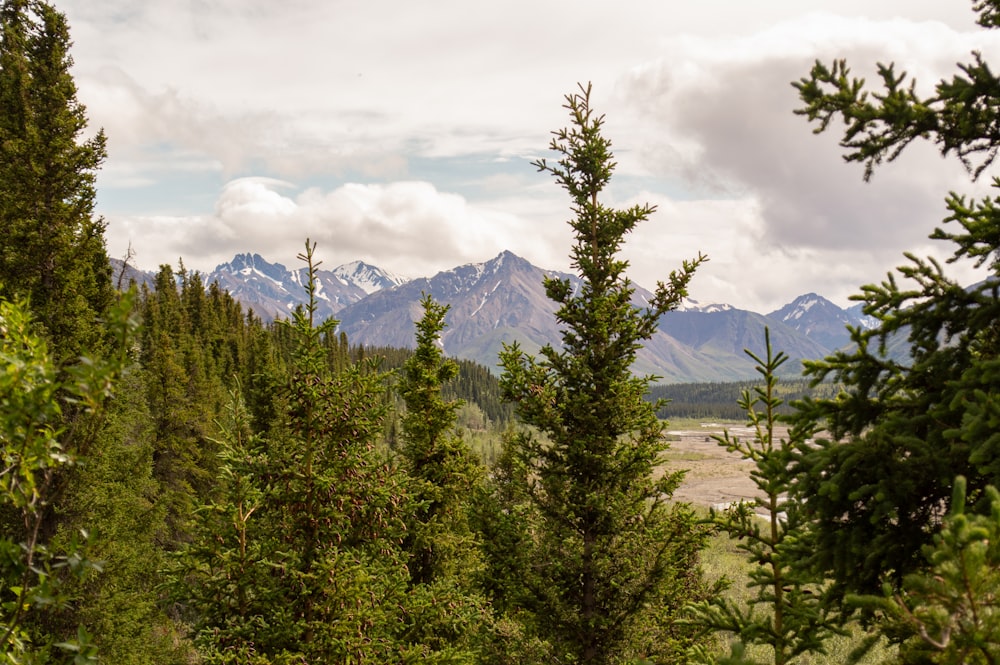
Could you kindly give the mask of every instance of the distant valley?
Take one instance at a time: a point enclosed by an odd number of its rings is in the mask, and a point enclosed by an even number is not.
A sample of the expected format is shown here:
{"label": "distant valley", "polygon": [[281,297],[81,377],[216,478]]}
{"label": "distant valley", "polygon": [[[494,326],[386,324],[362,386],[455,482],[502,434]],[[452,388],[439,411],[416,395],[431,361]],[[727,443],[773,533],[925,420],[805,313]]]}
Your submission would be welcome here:
{"label": "distant valley", "polygon": [[[422,292],[451,307],[441,342],[447,355],[473,360],[495,370],[499,351],[505,343],[517,342],[531,354],[547,343],[559,347],[560,337],[552,303],[545,294],[542,282],[545,275],[578,281],[575,275],[544,270],[507,251],[485,262],[462,265],[427,278],[405,280],[384,269],[361,262],[350,263],[316,274],[321,318],[335,317],[353,345],[412,347]],[[744,348],[763,354],[765,328],[769,328],[773,348],[790,356],[785,371],[797,375],[801,360],[820,358],[850,342],[846,325],[865,327],[859,308],[843,309],[818,294],[805,294],[766,316],[725,304],[703,304],[690,300],[661,318],[659,332],[641,349],[635,371],[655,375],[664,383],[730,381],[757,377]],[[296,306],[305,303],[305,271],[269,262],[257,254],[240,254],[201,277],[206,284],[217,283],[261,319],[287,318]],[[151,282],[153,274],[127,268],[122,281]],[[636,284],[634,302],[640,308],[653,293]],[[122,264],[115,261],[116,273],[121,274]]]}

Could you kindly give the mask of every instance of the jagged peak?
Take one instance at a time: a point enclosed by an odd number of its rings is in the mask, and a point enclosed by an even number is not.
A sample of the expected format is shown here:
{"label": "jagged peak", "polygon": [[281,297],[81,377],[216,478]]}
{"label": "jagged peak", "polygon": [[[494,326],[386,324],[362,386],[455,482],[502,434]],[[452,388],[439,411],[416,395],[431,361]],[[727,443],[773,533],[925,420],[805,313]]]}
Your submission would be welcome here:
{"label": "jagged peak", "polygon": [[790,305],[808,310],[817,305],[824,306],[835,306],[834,304],[825,298],[815,293],[811,292],[797,297]]}
{"label": "jagged peak", "polygon": [[271,263],[264,259],[260,254],[256,253],[245,252],[236,254],[230,262],[217,265],[213,272],[236,272],[248,268],[269,272],[273,271],[288,272],[283,264],[276,263]]}
{"label": "jagged peak", "polygon": [[818,311],[834,312],[840,317],[846,317],[846,312],[841,308],[821,295],[811,292],[799,296],[789,303],[766,315],[783,321],[798,320],[816,307]]}

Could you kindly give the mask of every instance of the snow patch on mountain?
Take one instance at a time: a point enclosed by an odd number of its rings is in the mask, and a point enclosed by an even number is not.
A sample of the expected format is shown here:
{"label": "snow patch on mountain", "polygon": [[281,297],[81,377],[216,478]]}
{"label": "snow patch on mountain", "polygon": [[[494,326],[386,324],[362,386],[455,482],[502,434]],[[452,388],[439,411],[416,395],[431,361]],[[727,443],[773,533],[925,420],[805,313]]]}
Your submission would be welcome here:
{"label": "snow patch on mountain", "polygon": [[340,266],[331,271],[342,283],[357,286],[367,294],[402,284],[409,280],[393,273],[360,261],[355,261]]}
{"label": "snow patch on mountain", "polygon": [[734,309],[732,305],[722,303],[702,304],[698,301],[690,298],[684,297],[675,311],[690,312],[715,313],[729,311]]}
{"label": "snow patch on mountain", "polygon": [[786,319],[799,319],[819,303],[818,298],[812,297],[811,293],[803,299],[798,300],[796,308]]}
{"label": "snow patch on mountain", "polygon": [[861,327],[861,328],[870,330],[878,327],[880,322],[876,317],[864,314],[863,309],[866,303],[859,303],[850,307],[845,310],[855,323],[853,324]]}

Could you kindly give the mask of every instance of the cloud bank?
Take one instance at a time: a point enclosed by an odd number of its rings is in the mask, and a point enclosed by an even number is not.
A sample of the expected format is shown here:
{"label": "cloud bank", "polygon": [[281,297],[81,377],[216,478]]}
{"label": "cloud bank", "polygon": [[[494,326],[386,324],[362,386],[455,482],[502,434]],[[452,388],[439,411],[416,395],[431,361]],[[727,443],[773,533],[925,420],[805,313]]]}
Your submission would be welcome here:
{"label": "cloud bank", "polygon": [[670,3],[629,0],[610,9],[559,0],[541,4],[518,0],[486,9],[451,0],[424,6],[394,2],[217,0],[180,6],[161,0],[146,3],[69,1],[61,4],[73,27],[76,80],[94,126],[105,127],[111,155],[99,179],[99,209],[109,222],[109,252],[119,257],[131,243],[143,268],[169,262],[207,271],[239,252],[256,251],[273,261],[293,264],[307,237],[316,241],[327,266],[362,259],[401,274],[419,276],[489,258],[508,248],[545,268],[568,269],[568,200],[557,186],[530,164],[545,154],[551,131],[567,124],[561,97],[581,81],[594,81],[594,106],[605,114],[619,165],[606,202],[617,205],[651,201],[659,210],[625,246],[634,281],[650,287],[685,259],[704,251],[711,258],[692,284],[692,296],[769,312],[808,290],[842,303],[864,283],[878,281],[908,252],[945,254],[925,238],[944,216],[943,198],[951,190],[984,195],[986,183],[972,183],[960,165],[916,144],[864,184],[860,165],[843,163],[835,132],[817,136],[794,110],[799,104],[791,82],[807,75],[813,61],[846,57],[856,73],[873,81],[874,62],[896,61],[918,79],[924,92],[977,48],[995,63],[1000,55],[998,37],[973,25],[974,14],[960,3],[782,2],[739,3],[720,15],[716,7],[675,9]]}

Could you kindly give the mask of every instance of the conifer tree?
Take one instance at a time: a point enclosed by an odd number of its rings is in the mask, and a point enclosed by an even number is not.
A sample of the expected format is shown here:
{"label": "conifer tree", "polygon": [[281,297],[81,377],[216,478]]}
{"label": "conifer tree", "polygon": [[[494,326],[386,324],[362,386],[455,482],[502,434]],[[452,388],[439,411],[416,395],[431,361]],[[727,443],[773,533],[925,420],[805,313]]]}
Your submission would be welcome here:
{"label": "conifer tree", "polygon": [[457,410],[462,401],[443,399],[442,387],[458,375],[458,363],[444,357],[439,340],[448,306],[438,304],[426,293],[420,302],[425,314],[417,323],[416,350],[401,368],[398,389],[406,408],[401,424],[403,469],[409,474],[414,510],[409,519],[404,545],[410,557],[408,565],[413,593],[428,595],[434,601],[423,604],[427,609],[418,622],[410,622],[416,631],[409,639],[441,648],[447,646],[472,648],[487,641],[490,616],[485,599],[475,590],[475,583],[484,568],[479,547],[470,522],[471,496],[479,487],[484,474],[464,440],[455,430]]}
{"label": "conifer tree", "polygon": [[223,405],[225,394],[218,384],[220,378],[206,373],[206,345],[194,327],[175,280],[175,274],[169,266],[162,266],[156,277],[154,292],[145,291],[141,313],[143,319],[141,361],[146,377],[146,399],[154,424],[155,439],[153,452],[154,474],[160,485],[159,503],[166,508],[165,545],[183,540],[194,501],[208,493],[213,481],[216,447],[214,442],[215,420]]}
{"label": "conifer tree", "polygon": [[696,561],[703,537],[690,511],[683,505],[671,507],[667,501],[680,481],[680,473],[653,474],[666,445],[654,405],[643,399],[652,377],[631,374],[637,350],[655,331],[659,317],[677,306],[703,256],[686,263],[659,285],[647,309],[639,309],[631,302],[634,288],[624,273],[628,264],[617,256],[628,233],[655,210],[649,204],[616,211],[599,200],[615,168],[609,142],[601,133],[603,118],[591,110],[589,85],[565,97],[573,127],[555,132],[550,148],[560,155],[556,164],[541,160],[535,166],[554,177],[572,198],[574,244],[570,254],[582,281],[578,292],[567,279],[545,278],[546,294],[559,306],[555,316],[563,327],[561,347],[543,346],[539,358],[526,355],[515,343],[501,352],[502,388],[506,398],[516,403],[519,417],[539,432],[518,450],[533,480],[530,496],[541,520],[525,574],[535,629],[564,661],[591,664],[615,663],[642,656],[662,662],[687,644],[685,631],[674,623],[675,612],[703,591]]}
{"label": "conifer tree", "polygon": [[224,428],[219,497],[204,501],[197,514],[194,542],[182,551],[172,574],[174,593],[189,617],[204,659],[214,663],[339,663],[470,662],[470,650],[450,639],[463,629],[458,621],[449,635],[424,633],[426,617],[439,618],[447,609],[433,605],[436,597],[411,584],[405,548],[406,518],[415,507],[405,491],[405,476],[377,452],[375,444],[383,429],[385,378],[373,357],[333,372],[324,337],[333,333],[338,321],[314,322],[318,300],[312,244],[308,242],[301,258],[307,262],[309,302],[284,325],[293,344],[290,371],[276,403],[277,420],[264,436],[252,432],[244,406],[237,399]]}
{"label": "conifer tree", "polygon": [[457,376],[458,363],[445,358],[437,343],[448,307],[439,305],[427,294],[421,301],[425,316],[417,323],[417,345],[414,354],[404,363],[398,388],[407,408],[402,420],[403,444],[401,451],[404,467],[413,479],[416,499],[422,504],[417,512],[416,525],[407,538],[412,548],[411,575],[415,583],[428,583],[437,578],[475,573],[477,548],[468,523],[466,503],[482,472],[464,442],[455,432],[456,412],[461,403],[457,400],[444,401],[441,394],[442,386]]}
{"label": "conifer tree", "polygon": [[[154,565],[152,534],[160,527],[152,512],[143,514],[151,497],[147,440],[114,438],[129,427],[117,419],[124,404],[130,401],[130,416],[141,418],[144,387],[139,374],[130,374],[128,399],[112,402],[110,424],[78,398],[74,381],[80,357],[95,358],[109,351],[118,315],[104,239],[105,222],[94,214],[96,173],[106,156],[104,133],[88,135],[86,114],[71,74],[70,39],[66,18],[49,3],[38,0],[3,0],[0,4],[0,237],[0,297],[24,298],[35,318],[35,331],[45,338],[58,375],[49,378],[53,384],[50,426],[61,452],[44,471],[43,495],[34,516],[34,532],[26,531],[28,519],[8,523],[4,513],[2,531],[16,542],[37,544],[39,574],[50,575],[49,584],[66,583],[70,566],[47,569],[60,553],[75,552],[81,528],[98,534],[92,549],[108,563],[108,575],[95,576],[74,591],[84,594],[71,604],[59,597],[42,612],[31,612],[25,624],[38,643],[67,636],[80,622],[87,624],[107,648],[105,656],[125,662],[146,662],[132,650],[154,614],[148,571],[135,572],[138,565]],[[106,474],[127,474],[122,486]],[[140,520],[139,530],[128,527],[129,520]],[[78,663],[90,657],[81,650]],[[84,458],[85,466],[70,463]],[[138,587],[122,588],[137,581]]]}
{"label": "conifer tree", "polygon": [[900,642],[900,663],[934,663],[944,665],[988,665],[1000,662],[1000,493],[991,485],[984,490],[988,513],[967,514],[967,486],[964,476],[955,480],[952,508],[932,542],[922,550],[928,562],[927,570],[909,574],[904,580],[902,591],[886,585],[884,597],[851,598],[853,602],[884,614],[884,632]]}
{"label": "conifer tree", "polygon": [[477,585],[490,601],[496,628],[490,651],[482,662],[500,665],[519,665],[523,663],[549,663],[556,661],[550,644],[538,637],[530,624],[532,592],[525,580],[525,573],[533,563],[532,535],[536,532],[537,514],[530,500],[528,470],[518,452],[520,448],[518,438],[527,435],[512,425],[503,431],[500,451],[483,486],[471,497],[475,531],[482,544],[484,568]]}
{"label": "conifer tree", "polygon": [[73,604],[58,610],[58,621],[72,632],[77,624],[86,626],[103,661],[124,665],[148,665],[174,663],[181,661],[174,623],[161,608],[158,577],[150,573],[162,567],[165,515],[165,504],[159,501],[160,490],[153,476],[153,424],[146,403],[145,374],[131,362],[117,382],[114,396],[108,401],[106,422],[101,425],[83,463],[70,468],[71,480],[58,506],[63,518],[51,545],[59,550],[68,546],[82,529],[96,535],[87,553],[101,563],[101,571],[85,580]]}
{"label": "conifer tree", "polygon": [[[777,372],[788,357],[782,353],[773,354],[769,332],[765,330],[766,355],[762,358],[747,350],[747,354],[756,362],[764,384],[745,390],[738,402],[754,435],[749,440],[732,436],[728,430],[721,436],[713,436],[717,443],[754,465],[749,475],[757,489],[756,498],[733,505],[722,511],[712,510],[713,522],[725,533],[736,540],[749,559],[749,587],[755,591],[746,606],[722,596],[692,606],[695,621],[707,631],[724,631],[735,635],[734,658],[748,645],[762,645],[770,649],[770,657],[765,661],[778,665],[809,661],[814,653],[824,654],[824,641],[838,632],[829,608],[823,601],[823,588],[792,565],[808,545],[807,522],[796,504],[787,500],[794,481],[792,466],[796,450],[815,433],[812,426],[805,430],[792,428],[787,439],[778,437],[779,410],[784,402],[777,395]],[[703,660],[715,663],[702,652]],[[745,658],[738,662],[758,663]]]}
{"label": "conifer tree", "polygon": [[[886,580],[897,588],[907,574],[926,566],[920,550],[930,542],[951,499],[953,479],[960,474],[968,480],[970,502],[980,495],[987,484],[1000,485],[1000,401],[1000,296],[1000,196],[972,200],[952,192],[946,200],[951,228],[937,228],[930,237],[955,244],[950,262],[964,262],[980,269],[983,280],[971,286],[960,285],[937,261],[906,254],[908,262],[880,283],[863,286],[859,297],[865,314],[879,322],[872,330],[852,329],[853,345],[805,368],[815,383],[830,378],[845,390],[833,398],[804,400],[799,406],[801,418],[821,424],[830,435],[803,449],[795,492],[814,522],[816,545],[807,561],[817,575],[835,578],[838,592],[878,593]],[[891,65],[880,65],[881,90],[870,91],[863,80],[852,78],[844,60],[828,66],[816,62],[809,76],[794,84],[805,106],[798,110],[824,132],[838,117],[846,125],[841,143],[847,161],[864,163],[866,180],[882,162],[896,158],[911,142],[925,138],[937,145],[943,156],[956,155],[975,178],[990,169],[1000,145],[994,128],[1000,120],[1000,81],[977,52],[950,80],[939,81],[933,94],[925,97]],[[999,28],[1000,1],[985,0],[976,4],[980,26]],[[888,345],[902,342],[909,348],[909,358],[900,361],[887,354]]]}
{"label": "conifer tree", "polygon": [[104,242],[105,221],[93,215],[96,172],[105,158],[105,138],[102,132],[83,139],[87,124],[84,107],[77,101],[75,84],[71,75],[70,40],[66,18],[48,3],[36,0],[4,0],[0,6],[0,210],[0,296],[26,298],[51,340],[57,358],[73,361],[85,350],[94,351],[103,334],[97,320],[110,306],[112,297],[111,270]]}
{"label": "conifer tree", "polygon": [[263,517],[262,505],[269,462],[263,441],[250,430],[250,419],[238,389],[233,394],[220,424],[218,492],[199,501],[189,542],[178,550],[166,571],[167,587],[191,627],[193,641],[205,661],[215,663],[267,663],[274,647],[269,628],[287,617],[281,610],[289,601],[281,595],[270,564],[280,558],[280,541],[267,531],[269,524]]}
{"label": "conifer tree", "polygon": [[486,568],[483,575],[481,584],[498,614],[515,613],[522,607],[523,572],[530,564],[529,546],[533,514],[528,491],[529,483],[527,466],[516,452],[520,447],[517,439],[525,434],[510,426],[503,432],[499,455],[492,466],[486,483],[475,495],[474,511],[476,532],[482,541]]}

